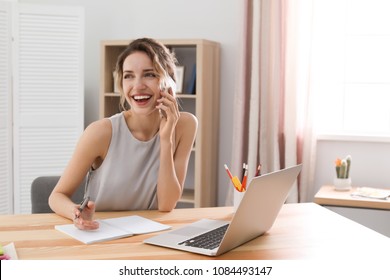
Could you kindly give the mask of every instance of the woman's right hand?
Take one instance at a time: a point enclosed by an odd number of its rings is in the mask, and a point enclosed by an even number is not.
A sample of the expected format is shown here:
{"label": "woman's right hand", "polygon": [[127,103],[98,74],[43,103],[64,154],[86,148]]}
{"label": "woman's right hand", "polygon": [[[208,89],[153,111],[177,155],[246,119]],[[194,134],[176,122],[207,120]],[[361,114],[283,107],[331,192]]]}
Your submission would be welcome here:
{"label": "woman's right hand", "polygon": [[97,221],[93,220],[93,216],[95,212],[95,204],[93,201],[89,201],[83,210],[81,212],[78,205],[75,206],[74,211],[74,223],[77,228],[83,230],[94,230],[98,228],[99,228],[99,224]]}

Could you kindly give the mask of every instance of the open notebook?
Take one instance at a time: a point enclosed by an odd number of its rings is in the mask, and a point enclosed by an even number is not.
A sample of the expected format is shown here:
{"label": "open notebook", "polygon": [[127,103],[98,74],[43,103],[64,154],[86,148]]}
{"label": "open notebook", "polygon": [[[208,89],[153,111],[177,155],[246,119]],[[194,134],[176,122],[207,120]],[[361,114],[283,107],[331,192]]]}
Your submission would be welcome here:
{"label": "open notebook", "polygon": [[135,215],[130,216],[98,220],[100,225],[98,229],[89,231],[77,229],[74,224],[56,225],[55,229],[64,233],[86,244],[88,244],[105,241],[117,239],[134,235],[143,234],[165,230],[169,229],[172,227]]}

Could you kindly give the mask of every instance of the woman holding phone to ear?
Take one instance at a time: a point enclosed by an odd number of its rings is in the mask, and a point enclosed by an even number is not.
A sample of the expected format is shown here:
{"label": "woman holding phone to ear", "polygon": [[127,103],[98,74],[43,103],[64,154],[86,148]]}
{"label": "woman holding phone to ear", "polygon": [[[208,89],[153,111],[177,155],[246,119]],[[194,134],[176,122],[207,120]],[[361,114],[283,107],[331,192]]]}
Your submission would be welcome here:
{"label": "woman holding phone to ear", "polygon": [[[172,53],[162,44],[153,39],[143,38],[131,42],[118,58],[116,67],[117,83],[121,95],[120,104],[124,111],[109,118],[98,120],[87,127],[80,139],[69,163],[49,199],[49,206],[58,214],[73,220],[76,226],[81,229],[95,229],[100,226],[93,218],[94,211],[136,210],[157,209],[161,211],[171,211],[181,196],[186,175],[190,155],[197,131],[197,118],[188,112],[179,112],[174,88],[176,59]],[[80,205],[72,202],[70,198],[88,173],[89,178],[85,191],[90,200],[81,211]]]}

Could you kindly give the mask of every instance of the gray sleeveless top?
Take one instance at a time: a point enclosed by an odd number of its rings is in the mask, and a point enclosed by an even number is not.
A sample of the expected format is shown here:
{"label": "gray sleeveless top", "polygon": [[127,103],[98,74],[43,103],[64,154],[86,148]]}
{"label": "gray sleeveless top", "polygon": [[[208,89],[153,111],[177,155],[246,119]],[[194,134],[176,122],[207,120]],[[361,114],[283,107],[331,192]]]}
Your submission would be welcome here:
{"label": "gray sleeveless top", "polygon": [[142,210],[153,209],[157,209],[157,181],[160,162],[159,158],[160,154],[160,138],[158,132],[151,140],[144,142],[136,139],[128,129],[123,112],[109,118],[112,124],[112,137],[107,154],[103,162],[99,168],[91,172],[90,182],[87,191],[87,193],[96,204],[96,211]]}

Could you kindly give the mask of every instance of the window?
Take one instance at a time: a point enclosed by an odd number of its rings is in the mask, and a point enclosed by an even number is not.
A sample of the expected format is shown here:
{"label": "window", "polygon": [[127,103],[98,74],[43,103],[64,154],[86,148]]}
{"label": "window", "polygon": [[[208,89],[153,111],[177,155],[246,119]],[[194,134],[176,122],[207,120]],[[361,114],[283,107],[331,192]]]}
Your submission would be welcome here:
{"label": "window", "polygon": [[381,136],[390,137],[390,18],[387,14],[390,10],[390,1],[382,0],[338,0],[324,1],[316,0],[313,6],[312,79],[312,91],[316,98],[315,123],[317,134],[335,134],[365,136]]}

